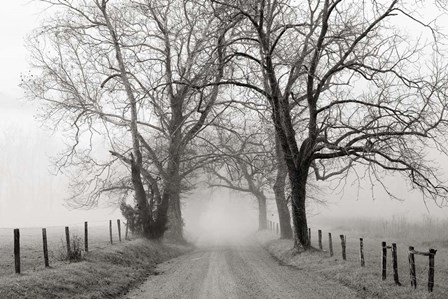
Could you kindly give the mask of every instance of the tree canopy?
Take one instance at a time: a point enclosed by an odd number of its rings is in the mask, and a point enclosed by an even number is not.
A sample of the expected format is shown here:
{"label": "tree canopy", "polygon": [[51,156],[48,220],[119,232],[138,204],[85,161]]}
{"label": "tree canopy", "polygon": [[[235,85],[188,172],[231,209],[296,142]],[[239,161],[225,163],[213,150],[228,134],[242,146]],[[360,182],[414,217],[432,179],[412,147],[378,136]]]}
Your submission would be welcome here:
{"label": "tree canopy", "polygon": [[[413,186],[440,203],[444,203],[447,187],[428,158],[427,149],[431,147],[446,155],[447,95],[448,77],[445,46],[446,38],[436,21],[418,13],[418,9],[426,3],[439,6],[441,1],[400,1],[310,0],[306,1],[274,0],[181,1],[43,0],[56,11],[28,40],[34,71],[22,84],[30,98],[46,103],[46,117],[55,124],[69,128],[72,144],[60,162],[61,166],[78,165],[91,174],[80,190],[98,195],[105,191],[134,192],[141,218],[148,219],[143,229],[148,236],[161,237],[168,225],[179,238],[182,234],[180,197],[188,175],[215,161],[213,153],[201,152],[201,135],[206,127],[231,114],[228,107],[239,107],[246,119],[253,119],[249,110],[265,114],[275,132],[275,155],[283,160],[289,179],[295,243],[297,248],[309,249],[306,207],[308,177],[312,175],[321,180],[345,175],[358,163],[374,175],[382,171],[402,173]],[[107,137],[111,155],[102,162],[90,151],[78,151],[82,139],[96,134]],[[416,27],[417,36],[406,32],[401,24]],[[113,165],[119,164],[121,171],[111,171]]]}

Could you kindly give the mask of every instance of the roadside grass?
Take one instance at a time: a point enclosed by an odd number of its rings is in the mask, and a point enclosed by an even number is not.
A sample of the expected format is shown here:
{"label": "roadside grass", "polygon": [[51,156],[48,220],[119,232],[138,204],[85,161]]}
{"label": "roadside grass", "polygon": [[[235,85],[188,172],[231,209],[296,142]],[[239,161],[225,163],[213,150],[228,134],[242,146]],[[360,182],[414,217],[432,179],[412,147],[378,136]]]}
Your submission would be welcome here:
{"label": "roadside grass", "polygon": [[[285,264],[293,266],[303,271],[309,271],[338,282],[357,291],[359,296],[363,298],[448,298],[448,287],[446,283],[448,279],[448,247],[438,247],[439,242],[426,241],[421,238],[420,243],[408,243],[402,240],[399,241],[369,236],[364,233],[354,232],[352,224],[349,231],[340,225],[335,229],[325,228],[315,224],[316,229],[312,234],[312,246],[318,248],[317,235],[317,229],[323,229],[323,251],[315,250],[298,254],[292,250],[293,240],[281,240],[269,230],[258,233],[257,238],[273,256]],[[416,291],[410,286],[408,256],[408,245],[414,245],[416,250],[426,251],[430,246],[438,250],[435,259],[435,284],[433,293],[428,293],[427,288],[428,264],[428,257],[416,256],[417,287]],[[398,250],[398,259],[399,279],[402,286],[394,285],[391,253],[388,249],[387,272],[387,279],[382,282],[381,273],[381,241],[396,242]],[[366,264],[365,268],[360,266],[359,249],[359,237],[364,237],[364,250]],[[345,233],[347,244],[347,261],[342,261],[342,252],[339,235]],[[330,257],[328,250],[328,232],[332,233],[334,256]]]}
{"label": "roadside grass", "polygon": [[[45,270],[43,254],[42,232],[41,228],[20,228],[20,235],[21,268],[23,274],[29,274],[35,271]],[[67,263],[62,259],[66,256],[65,241],[65,233],[64,226],[47,227],[47,237],[50,267],[58,267]],[[4,276],[14,274],[14,255],[13,253],[14,247],[13,228],[4,229],[0,227],[0,280]],[[89,247],[90,251],[101,250],[111,246],[110,241],[108,223],[100,225],[89,225]],[[72,240],[76,237],[80,238],[82,242],[80,247],[84,248],[84,229],[83,224],[70,226],[70,235]],[[114,242],[117,243],[118,239],[116,228],[114,226],[113,235]],[[124,241],[124,230],[121,237]]]}
{"label": "roadside grass", "polygon": [[185,246],[150,241],[141,239],[130,241],[94,250],[85,254],[83,261],[74,263],[60,263],[49,268],[38,271],[29,271],[19,275],[14,274],[4,275],[0,278],[0,298],[85,298],[113,298],[126,293],[131,288],[139,284],[150,274],[155,274],[154,269],[156,264],[186,252],[191,249]]}

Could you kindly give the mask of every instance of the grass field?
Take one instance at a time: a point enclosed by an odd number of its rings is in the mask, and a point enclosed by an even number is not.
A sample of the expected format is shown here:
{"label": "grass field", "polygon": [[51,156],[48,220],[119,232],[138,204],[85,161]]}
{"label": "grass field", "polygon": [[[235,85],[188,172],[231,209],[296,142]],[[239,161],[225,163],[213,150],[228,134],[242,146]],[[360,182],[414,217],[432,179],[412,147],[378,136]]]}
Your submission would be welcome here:
{"label": "grass field", "polygon": [[0,278],[0,298],[11,299],[31,298],[36,299],[77,298],[91,299],[98,298],[116,298],[126,293],[130,289],[144,281],[149,274],[158,274],[154,269],[157,264],[186,252],[192,249],[185,246],[141,239],[124,242],[106,246],[102,249],[96,249],[87,253],[82,261],[54,267],[40,271],[29,271],[20,275],[6,275]]}
{"label": "grass field", "polygon": [[[0,229],[0,298],[4,299],[37,298],[115,298],[124,294],[131,288],[142,282],[149,274],[153,273],[156,264],[186,252],[192,248],[181,245],[138,239],[124,241],[125,227],[122,227],[122,243],[118,242],[117,221],[113,221],[113,239],[114,245],[110,244],[109,225],[108,221],[104,223],[89,223],[89,252],[83,252],[83,258],[77,262],[70,262],[64,259],[66,255],[65,240],[65,227],[47,227],[47,234],[50,264],[50,268],[45,268],[43,255],[42,228],[20,228],[21,274],[15,274],[13,247],[13,229]],[[79,245],[84,249],[84,223],[69,226],[71,239],[78,235],[81,241]]]}
{"label": "grass field", "polygon": [[[45,269],[43,253],[42,228],[20,228],[21,272],[27,274]],[[49,257],[50,266],[54,268],[67,263],[64,259],[66,251],[65,244],[65,226],[58,226],[56,227],[47,227],[47,233]],[[14,262],[14,240],[12,228],[0,228],[0,278],[6,276],[15,275]],[[104,249],[110,246],[109,227],[109,222],[102,223],[89,223],[89,251],[95,251]],[[69,226],[71,239],[77,236],[81,239],[81,245],[84,249],[84,223]],[[114,242],[118,242],[118,234],[116,225],[116,221],[113,221],[113,238]],[[122,238],[124,241],[125,228],[122,224]]]}
{"label": "grass field", "polygon": [[[388,220],[350,219],[352,220],[336,219],[309,223],[312,230],[312,246],[318,249],[318,229],[323,230],[323,252],[317,251],[295,255],[291,252],[292,240],[275,240],[275,236],[270,232],[261,237],[271,252],[280,259],[299,268],[317,272],[331,279],[335,279],[348,286],[357,289],[362,297],[397,298],[448,298],[448,235],[447,230],[448,222],[427,219],[418,223],[412,223],[404,218],[394,218]],[[434,292],[430,294],[427,291],[428,267],[428,257],[416,256],[417,291],[411,288],[410,283],[408,256],[408,246],[414,246],[416,250],[423,251],[433,248],[438,250],[435,257],[435,279]],[[392,242],[397,243],[399,278],[402,286],[395,286],[393,279],[392,259],[390,250],[388,250],[387,281],[381,281],[381,267],[382,241],[386,241],[389,246]],[[366,267],[360,267],[359,240],[362,236],[364,240]],[[342,261],[342,252],[339,234],[345,234],[347,242],[347,261]],[[332,233],[334,256],[330,257],[328,250],[328,232]]]}

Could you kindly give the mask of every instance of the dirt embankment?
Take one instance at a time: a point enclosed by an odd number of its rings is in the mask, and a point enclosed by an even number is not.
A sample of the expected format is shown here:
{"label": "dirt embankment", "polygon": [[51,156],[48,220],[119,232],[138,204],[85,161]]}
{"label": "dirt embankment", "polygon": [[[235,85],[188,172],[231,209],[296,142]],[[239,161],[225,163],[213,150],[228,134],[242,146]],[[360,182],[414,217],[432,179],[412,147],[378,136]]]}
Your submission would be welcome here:
{"label": "dirt embankment", "polygon": [[149,274],[154,274],[154,268],[156,264],[188,252],[191,248],[183,246],[153,242],[145,240],[136,240],[87,253],[83,261],[69,264],[56,268],[51,268],[26,274],[2,277],[0,284],[0,298],[46,298],[113,298],[125,293],[131,288],[139,284],[146,279]]}

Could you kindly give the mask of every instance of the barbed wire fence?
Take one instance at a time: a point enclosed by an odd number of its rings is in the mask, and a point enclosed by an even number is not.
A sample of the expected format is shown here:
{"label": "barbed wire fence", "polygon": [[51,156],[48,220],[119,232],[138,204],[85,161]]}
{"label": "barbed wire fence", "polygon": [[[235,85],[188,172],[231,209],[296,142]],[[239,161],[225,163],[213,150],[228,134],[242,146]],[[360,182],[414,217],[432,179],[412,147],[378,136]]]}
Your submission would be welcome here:
{"label": "barbed wire fence", "polygon": [[[394,243],[382,241],[378,242],[377,238],[360,238],[348,237],[344,234],[333,234],[330,232],[323,233],[321,229],[314,231],[315,235],[312,236],[313,231],[310,227],[309,231],[311,243],[330,257],[345,262],[357,263],[360,267],[370,266],[378,269],[378,275],[381,279],[394,281],[396,286],[407,285],[417,289],[427,289],[430,293],[436,288],[448,294],[448,287],[445,282],[448,278],[448,251],[445,247],[438,250],[431,248],[418,248],[425,251],[414,250],[414,246],[408,246],[401,243]],[[277,221],[268,220],[268,229],[276,235],[280,236],[280,229]],[[410,254],[414,259],[414,272],[412,272],[412,268]]]}
{"label": "barbed wire fence", "polygon": [[66,263],[70,262],[70,259],[82,256],[87,252],[100,250],[112,245],[127,241],[135,238],[129,230],[127,223],[122,219],[109,219],[75,223],[72,223],[65,226],[61,225],[57,225],[42,227],[23,227],[19,228],[7,227],[0,227],[0,276],[10,275],[14,273],[18,273],[38,271],[49,267],[54,268]]}

